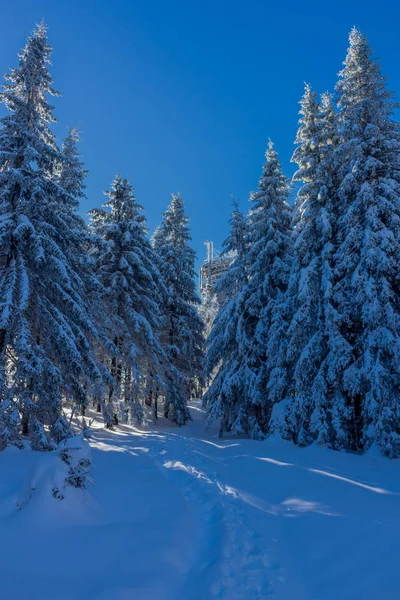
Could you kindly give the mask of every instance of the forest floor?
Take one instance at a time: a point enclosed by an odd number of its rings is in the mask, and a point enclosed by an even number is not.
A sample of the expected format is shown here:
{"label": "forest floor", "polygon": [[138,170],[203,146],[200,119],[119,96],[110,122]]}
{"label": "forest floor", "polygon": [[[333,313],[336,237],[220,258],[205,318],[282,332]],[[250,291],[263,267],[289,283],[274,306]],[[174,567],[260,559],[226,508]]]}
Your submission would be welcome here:
{"label": "forest floor", "polygon": [[[184,428],[173,428],[163,421],[147,432],[124,426],[110,432],[95,424],[91,445],[95,485],[86,491],[72,489],[63,501],[53,499],[45,482],[51,455],[9,448],[0,454],[0,600],[251,600],[398,600],[400,587],[400,461],[390,461],[371,451],[365,457],[335,452],[317,446],[301,449],[276,439],[259,442],[242,439],[218,439],[214,430],[205,433],[203,412],[200,403],[191,404],[192,422]],[[17,510],[16,506],[38,467],[41,473],[30,501]]]}

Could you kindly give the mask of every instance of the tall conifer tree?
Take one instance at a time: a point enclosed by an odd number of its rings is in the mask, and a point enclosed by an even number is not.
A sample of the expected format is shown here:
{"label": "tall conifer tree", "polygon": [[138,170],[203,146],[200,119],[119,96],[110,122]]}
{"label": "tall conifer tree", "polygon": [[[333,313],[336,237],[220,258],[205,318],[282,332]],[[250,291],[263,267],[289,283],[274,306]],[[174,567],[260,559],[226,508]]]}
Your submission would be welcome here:
{"label": "tall conifer tree", "polygon": [[189,243],[191,239],[188,218],[185,214],[182,197],[178,194],[172,196],[172,200],[164,215],[161,223],[153,235],[153,248],[159,257],[161,274],[167,290],[165,309],[165,322],[160,334],[162,343],[169,359],[180,375],[180,380],[174,375],[170,381],[165,401],[165,415],[179,424],[185,423],[190,416],[186,404],[197,383],[203,376],[203,323],[196,308],[200,301],[196,291],[195,278],[195,253]]}
{"label": "tall conifer tree", "polygon": [[235,257],[229,268],[215,284],[215,291],[221,294],[225,299],[217,315],[207,341],[205,361],[205,375],[209,386],[203,398],[203,404],[207,408],[209,424],[216,419],[220,419],[220,435],[231,430],[236,410],[240,402],[240,388],[236,375],[239,364],[239,357],[236,333],[239,315],[238,310],[238,302],[242,290],[247,280],[245,265],[246,247],[246,219],[239,209],[238,203],[234,202],[232,214],[231,212],[229,235],[222,245],[225,253],[231,252]]}
{"label": "tall conifer tree", "polygon": [[280,160],[271,140],[266,153],[266,159],[258,190],[250,197],[251,207],[248,218],[248,250],[246,258],[248,281],[243,293],[239,309],[238,337],[239,349],[242,356],[241,375],[243,382],[243,403],[239,425],[254,438],[263,438],[269,430],[272,407],[268,387],[270,375],[269,371],[268,342],[276,305],[286,290],[291,262],[290,253],[291,244],[290,240],[292,212],[288,200],[290,189],[289,181],[282,172]]}
{"label": "tall conifer tree", "polygon": [[104,290],[103,304],[106,315],[104,321],[107,333],[114,345],[109,362],[112,378],[104,408],[105,424],[109,427],[118,421],[118,405],[122,399],[133,423],[141,417],[145,403],[153,392],[153,386],[162,388],[167,361],[156,334],[162,323],[161,305],[164,291],[157,265],[157,260],[147,235],[147,229],[142,207],[137,203],[131,184],[117,174],[109,191],[105,192],[109,199],[101,209],[93,209],[90,213],[92,221],[91,226],[94,236],[92,253],[95,259],[96,271]]}
{"label": "tall conifer tree", "polygon": [[333,158],[337,140],[337,119],[331,96],[324,93],[320,103],[310,86],[306,85],[304,95],[301,101],[300,125],[295,142],[297,146],[292,159],[299,166],[292,179],[303,184],[297,195],[294,222],[293,262],[285,304],[287,327],[282,344],[286,353],[279,352],[279,359],[286,368],[287,383],[285,392],[290,401],[285,417],[284,434],[301,444],[306,444],[315,439],[322,443],[334,443],[332,404],[335,400],[335,385],[331,367],[331,348],[335,352],[341,337],[337,335],[336,316],[332,304],[332,265],[337,229],[337,209],[335,193],[335,174]]}
{"label": "tall conifer tree", "polygon": [[85,254],[75,216],[76,199],[53,179],[54,165],[63,163],[63,156],[57,147],[50,125],[55,121],[47,96],[55,94],[49,69],[51,49],[47,42],[46,27],[41,23],[29,38],[20,56],[18,68],[10,69],[1,99],[10,113],[1,120],[0,141],[0,355],[3,400],[0,410],[4,422],[8,419],[15,435],[18,429],[18,416],[22,417],[22,433],[31,435],[33,447],[43,449],[49,447],[45,424],[56,437],[60,434],[61,402],[62,396],[80,404],[86,404],[85,383],[100,376],[92,351],[92,341],[97,335],[86,299],[86,287],[81,275],[85,268]]}
{"label": "tall conifer tree", "polygon": [[338,194],[340,199],[339,244],[335,258],[335,281],[334,294],[341,317],[341,332],[348,346],[334,357],[342,367],[336,383],[340,396],[337,412],[337,428],[341,446],[347,449],[364,450],[375,440],[386,455],[394,457],[400,456],[400,299],[398,270],[400,262],[400,125],[393,118],[395,106],[392,95],[386,88],[386,81],[365,37],[355,27],[350,34],[350,44],[337,87],[340,116],[340,143],[336,154],[339,180]]}
{"label": "tall conifer tree", "polygon": [[[215,332],[221,331],[221,324],[226,333],[222,335],[211,334],[210,339],[209,364],[218,369],[217,357],[220,351],[219,371],[206,397],[212,415],[221,417],[221,429],[239,434],[246,433],[255,438],[262,438],[268,432],[272,408],[267,389],[266,355],[272,305],[285,290],[289,273],[289,260],[291,211],[288,203],[289,185],[287,178],[283,175],[277,153],[270,141],[258,191],[250,197],[252,205],[247,221],[247,243],[241,251],[246,250],[240,264],[233,265],[232,269],[238,268],[246,274],[241,279],[240,291],[235,295],[217,320]],[[221,352],[221,347],[225,346],[228,340],[228,352]]]}

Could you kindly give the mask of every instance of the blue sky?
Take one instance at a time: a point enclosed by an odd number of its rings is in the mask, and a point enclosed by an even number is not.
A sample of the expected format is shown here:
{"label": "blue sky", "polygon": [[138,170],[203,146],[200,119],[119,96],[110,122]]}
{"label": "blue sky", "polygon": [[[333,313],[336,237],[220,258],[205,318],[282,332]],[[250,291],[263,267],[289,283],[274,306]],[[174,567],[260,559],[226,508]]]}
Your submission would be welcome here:
{"label": "blue sky", "polygon": [[298,117],[298,102],[303,92],[303,82],[310,82],[318,92],[332,89],[346,52],[348,31],[355,24],[366,34],[381,61],[391,89],[400,90],[399,3],[393,0],[377,2],[340,0],[334,3],[254,0],[241,1],[142,0],[14,0],[3,5],[0,26],[0,67],[4,73],[17,62],[17,54],[35,23],[43,18],[49,26],[49,40],[54,49],[52,71],[56,87],[63,97],[55,99],[56,134],[63,137],[68,124],[79,125],[83,136],[81,150],[88,170],[87,199],[82,205],[82,213],[104,201],[103,193],[117,171],[129,178],[135,187],[138,199],[145,207],[149,228],[154,229],[169,201],[171,192],[182,192],[192,224],[193,243],[200,260],[204,257],[204,239],[212,239],[218,249],[226,235],[232,195],[239,199],[243,210],[247,210],[249,191],[257,186],[268,138],[274,139],[286,173],[291,176],[294,167],[290,162]]}

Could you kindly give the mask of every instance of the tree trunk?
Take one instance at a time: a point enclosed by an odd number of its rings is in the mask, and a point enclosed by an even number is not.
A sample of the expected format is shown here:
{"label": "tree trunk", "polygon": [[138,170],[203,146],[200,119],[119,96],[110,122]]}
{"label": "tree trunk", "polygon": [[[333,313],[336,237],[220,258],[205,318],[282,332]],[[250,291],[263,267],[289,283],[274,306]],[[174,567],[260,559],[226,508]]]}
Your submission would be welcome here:
{"label": "tree trunk", "polygon": [[154,418],[156,422],[158,419],[158,402],[159,388],[157,387],[155,392],[154,403]]}
{"label": "tree trunk", "polygon": [[145,401],[146,405],[150,407],[152,406],[153,394],[154,376],[152,371],[150,371],[149,374],[149,387],[148,394]]}
{"label": "tree trunk", "polygon": [[27,411],[24,411],[21,421],[21,432],[23,436],[28,436],[29,432],[29,418],[26,412]]}
{"label": "tree trunk", "polygon": [[127,367],[125,371],[124,393],[124,399],[126,403],[130,402],[131,400],[131,387],[132,371],[131,367]]}
{"label": "tree trunk", "polygon": [[[113,357],[111,361],[111,374],[115,382],[116,376],[116,370],[117,366],[116,357]],[[111,403],[111,399],[114,392],[114,386],[112,383],[109,388],[109,397],[108,399]],[[116,413],[115,412],[113,413],[112,424],[114,425],[118,425],[118,417]],[[116,339],[116,346],[118,343],[118,339]]]}
{"label": "tree trunk", "polygon": [[354,409],[354,417],[352,425],[352,438],[351,443],[354,451],[359,452],[362,448],[362,431],[363,427],[362,418],[362,411],[363,397],[361,394],[357,394],[352,400],[353,405]]}

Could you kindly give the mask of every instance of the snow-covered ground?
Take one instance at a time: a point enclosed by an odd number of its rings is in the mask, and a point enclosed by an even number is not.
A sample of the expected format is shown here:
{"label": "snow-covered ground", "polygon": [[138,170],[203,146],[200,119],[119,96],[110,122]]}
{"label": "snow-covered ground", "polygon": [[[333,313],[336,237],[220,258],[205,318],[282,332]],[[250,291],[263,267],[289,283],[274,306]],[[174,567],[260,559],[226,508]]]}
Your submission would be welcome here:
{"label": "snow-covered ground", "polygon": [[[194,422],[179,430],[161,422],[153,431],[141,432],[125,426],[112,433],[96,426],[92,441],[95,485],[86,492],[72,489],[63,501],[52,499],[46,478],[52,477],[54,456],[9,448],[0,454],[0,599],[7,600],[206,600],[216,598],[235,600],[274,598],[278,600],[396,600],[400,597],[400,462],[387,460],[371,452],[365,456],[342,454],[314,446],[303,450],[281,441],[219,440],[214,432],[205,433],[203,415],[199,403],[191,406]],[[27,502],[34,472],[37,487]],[[16,503],[25,504],[17,512]]]}

